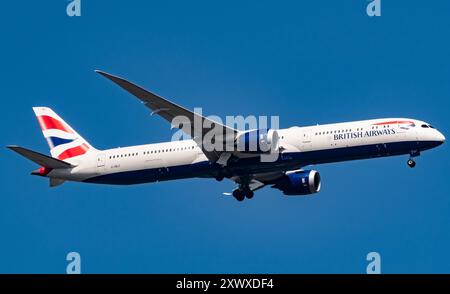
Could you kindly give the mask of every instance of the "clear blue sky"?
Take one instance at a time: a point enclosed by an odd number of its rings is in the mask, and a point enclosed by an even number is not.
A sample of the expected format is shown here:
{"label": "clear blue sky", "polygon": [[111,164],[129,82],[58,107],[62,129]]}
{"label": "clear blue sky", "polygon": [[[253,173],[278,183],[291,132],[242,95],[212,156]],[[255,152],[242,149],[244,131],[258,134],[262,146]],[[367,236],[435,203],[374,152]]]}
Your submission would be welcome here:
{"label": "clear blue sky", "polygon": [[[129,78],[189,108],[203,107],[205,114],[225,115],[280,115],[281,127],[385,117],[403,116],[426,120],[450,137],[450,1],[382,1],[382,17],[369,19],[365,11],[366,1],[157,1],[82,1],[82,17],[70,18],[65,13],[66,1],[9,1],[1,7],[0,81],[3,107],[1,145],[17,144],[49,153],[32,111],[31,106],[50,106],[98,149],[165,141],[173,135],[164,119],[153,117],[135,98],[95,73],[93,69],[100,69]],[[74,251],[81,253],[83,273],[365,273],[367,252],[374,251],[381,253],[383,273],[450,273],[450,224],[449,143],[419,156],[415,170],[406,166],[407,156],[316,166],[323,178],[322,192],[311,197],[286,198],[278,191],[266,188],[258,192],[253,200],[241,203],[220,194],[233,188],[232,182],[197,179],[124,187],[69,183],[50,190],[47,180],[28,175],[37,166],[1,147],[0,272],[29,273],[65,273],[67,252]]]}

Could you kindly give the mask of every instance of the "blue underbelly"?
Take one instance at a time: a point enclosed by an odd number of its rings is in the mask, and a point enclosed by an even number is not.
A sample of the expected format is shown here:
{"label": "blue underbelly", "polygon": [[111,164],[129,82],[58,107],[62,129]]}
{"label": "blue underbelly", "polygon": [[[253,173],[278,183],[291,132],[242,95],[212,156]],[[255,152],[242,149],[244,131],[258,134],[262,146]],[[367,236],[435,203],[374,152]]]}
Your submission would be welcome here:
{"label": "blue underbelly", "polygon": [[[234,176],[245,175],[256,173],[271,172],[281,170],[294,169],[313,164],[319,164],[380,157],[408,154],[413,150],[423,151],[437,146],[437,142],[427,141],[418,142],[414,141],[408,142],[399,142],[348,147],[292,153],[284,153],[274,162],[261,162],[259,157],[240,159],[235,162],[231,161],[225,168],[229,174]],[[128,171],[108,174],[98,176],[84,180],[84,182],[123,185],[135,184],[198,177],[215,177],[225,169],[217,164],[205,161],[193,164],[174,166],[163,168],[158,168]]]}

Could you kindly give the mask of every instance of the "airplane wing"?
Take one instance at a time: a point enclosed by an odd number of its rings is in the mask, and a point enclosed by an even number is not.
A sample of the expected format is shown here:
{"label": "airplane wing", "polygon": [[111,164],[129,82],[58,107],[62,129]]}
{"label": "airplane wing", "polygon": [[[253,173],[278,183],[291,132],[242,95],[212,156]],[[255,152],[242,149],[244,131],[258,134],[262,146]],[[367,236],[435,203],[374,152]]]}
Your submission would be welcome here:
{"label": "airplane wing", "polygon": [[202,140],[208,132],[213,131],[215,140],[222,140],[224,151],[227,144],[233,144],[238,132],[237,130],[230,128],[184,108],[147,90],[124,79],[96,69],[96,72],[115,83],[142,101],[144,105],[152,111],[152,114],[157,114],[172,124],[172,127],[181,129],[186,133],[191,136],[194,141],[201,147],[204,153],[210,161],[214,162],[218,161],[221,156],[225,152],[215,151],[209,151],[213,148],[205,148]]}

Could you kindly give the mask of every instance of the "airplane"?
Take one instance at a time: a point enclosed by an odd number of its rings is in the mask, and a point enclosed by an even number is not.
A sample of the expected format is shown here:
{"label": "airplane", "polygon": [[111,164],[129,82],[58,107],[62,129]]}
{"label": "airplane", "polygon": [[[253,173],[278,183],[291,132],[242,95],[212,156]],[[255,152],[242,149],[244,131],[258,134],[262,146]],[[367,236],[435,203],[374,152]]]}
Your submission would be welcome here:
{"label": "airplane", "polygon": [[[233,196],[238,201],[253,198],[255,191],[267,186],[280,190],[284,195],[293,196],[309,195],[319,192],[321,188],[321,178],[318,171],[304,168],[312,165],[400,155],[409,155],[407,162],[408,167],[415,167],[416,163],[414,159],[423,151],[439,146],[445,142],[444,135],[427,122],[406,118],[386,118],[308,126],[296,126],[284,129],[272,130],[248,130],[242,131],[226,126],[180,106],[120,77],[96,69],[96,72],[135,96],[155,114],[170,122],[172,126],[189,133],[192,139],[103,150],[97,150],[49,107],[32,107],[50,148],[51,156],[14,145],[6,147],[41,166],[30,174],[48,178],[50,187],[55,187],[67,181],[120,185],[128,185],[191,178],[214,178],[219,181],[225,178],[232,180],[238,186],[230,193],[222,193]],[[203,144],[202,137],[214,128],[219,130],[216,137],[220,146],[231,147],[214,150],[210,150]],[[275,160],[262,161],[260,156],[266,153],[275,154]],[[185,118],[184,123],[174,124],[174,120],[180,116]],[[202,122],[200,129],[195,127],[195,120]],[[251,142],[256,143],[257,148],[249,149]],[[243,148],[237,148],[238,142],[242,143]],[[260,146],[269,146],[264,151]]]}

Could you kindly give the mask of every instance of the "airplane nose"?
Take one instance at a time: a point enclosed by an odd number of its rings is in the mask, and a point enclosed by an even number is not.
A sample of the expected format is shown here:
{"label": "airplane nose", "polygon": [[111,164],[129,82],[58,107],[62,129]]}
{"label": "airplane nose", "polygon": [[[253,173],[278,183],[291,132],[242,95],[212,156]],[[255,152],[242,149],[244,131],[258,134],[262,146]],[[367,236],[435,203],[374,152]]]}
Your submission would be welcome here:
{"label": "airplane nose", "polygon": [[438,141],[441,141],[439,142],[444,143],[445,141],[445,136],[440,132],[438,132]]}

